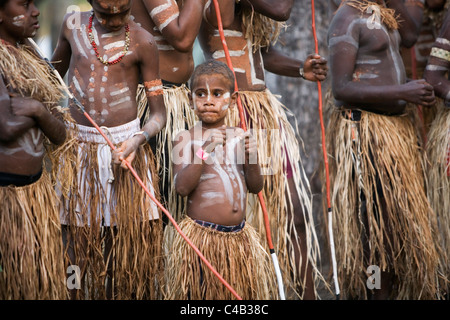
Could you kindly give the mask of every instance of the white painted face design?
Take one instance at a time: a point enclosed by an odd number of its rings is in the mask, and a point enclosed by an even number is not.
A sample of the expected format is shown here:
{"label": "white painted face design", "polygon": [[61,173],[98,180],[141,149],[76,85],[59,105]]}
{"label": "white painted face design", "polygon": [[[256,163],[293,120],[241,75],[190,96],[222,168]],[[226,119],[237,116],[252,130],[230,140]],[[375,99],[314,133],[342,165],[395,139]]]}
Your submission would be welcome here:
{"label": "white painted face design", "polygon": [[[223,97],[225,99],[229,99],[230,97],[230,93],[228,92],[224,94]],[[229,104],[225,104],[222,108],[223,111],[227,110],[229,108]]]}
{"label": "white painted face design", "polygon": [[19,15],[14,17],[13,18],[13,24],[18,27],[20,27],[24,26],[25,18],[25,16],[23,15]]}

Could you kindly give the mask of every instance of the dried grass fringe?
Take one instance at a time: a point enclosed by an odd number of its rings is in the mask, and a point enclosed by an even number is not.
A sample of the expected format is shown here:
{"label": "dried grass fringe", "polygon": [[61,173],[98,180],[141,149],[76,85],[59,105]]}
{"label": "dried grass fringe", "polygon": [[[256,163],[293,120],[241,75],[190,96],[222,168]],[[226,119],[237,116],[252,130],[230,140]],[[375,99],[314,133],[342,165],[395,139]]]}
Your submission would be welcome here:
{"label": "dried grass fringe", "polygon": [[63,98],[63,92],[61,86],[55,76],[50,72],[49,68],[45,62],[37,57],[29,47],[22,45],[18,48],[0,41],[0,71],[11,91],[19,93],[22,97],[30,97],[43,103],[50,110],[51,105]]}
{"label": "dried grass fringe", "polygon": [[245,39],[249,39],[253,46],[255,52],[261,48],[268,48],[276,43],[282,30],[288,28],[285,22],[276,21],[270,18],[259,13],[255,12],[253,8],[243,8],[242,21],[244,27],[245,33]]}
{"label": "dried grass fringe", "polygon": [[[258,143],[258,159],[265,176],[263,194],[268,213],[274,248],[277,254],[282,272],[285,288],[289,289],[296,299],[299,295],[298,290],[299,286],[304,288],[305,278],[300,278],[300,265],[307,263],[303,261],[296,267],[294,249],[307,250],[307,259],[314,271],[315,289],[323,279],[319,271],[318,265],[320,254],[317,235],[314,226],[312,207],[312,198],[309,181],[304,170],[300,154],[299,135],[287,118],[287,114],[294,117],[286,107],[282,105],[278,98],[267,89],[261,92],[249,91],[239,92],[243,106],[248,113],[249,117],[246,121],[248,130],[253,129],[253,133]],[[293,173],[293,177],[302,208],[301,209],[305,223],[307,243],[299,243],[292,216],[287,214],[288,210],[293,207],[286,174],[287,157],[289,157]],[[255,227],[264,240],[264,244],[268,250],[263,214],[256,194],[249,194],[246,214],[248,223]],[[226,124],[233,126],[240,126],[240,120],[238,106],[230,109]],[[265,132],[260,130],[265,128]],[[297,239],[295,243],[291,241]]]}
{"label": "dried grass fringe", "polygon": [[[187,217],[180,223],[180,228],[218,272],[244,300],[261,300],[278,299],[276,280],[269,253],[261,246],[259,236],[255,229],[247,224],[240,232],[221,232],[198,225],[191,218]],[[168,262],[165,269],[167,282],[166,299],[175,300],[183,300],[187,299],[194,300],[231,300],[236,299],[232,294],[205,265],[190,246],[184,240],[181,236],[177,235],[169,251]]]}
{"label": "dried grass fringe", "polygon": [[428,195],[431,205],[436,213],[438,220],[439,230],[442,237],[442,247],[444,251],[441,259],[445,274],[450,280],[450,189],[450,109],[444,106],[442,99],[439,99],[437,116],[431,126],[428,138],[427,149],[427,167]]}
{"label": "dried grass fringe", "polygon": [[[67,108],[63,108],[57,105],[64,97],[63,90],[61,85],[46,63],[35,55],[30,47],[21,44],[18,48],[0,41],[0,73],[4,78],[11,93],[34,99],[42,102],[49,112],[57,111],[61,119],[72,123],[73,121]],[[45,144],[48,156],[45,160],[49,167],[57,160],[61,151],[66,147],[65,145],[59,146],[52,145],[46,137]],[[70,141],[70,138],[66,138],[66,143]]]}
{"label": "dried grass fringe", "polygon": [[0,212],[0,300],[58,300],[67,298],[65,282],[66,276],[63,263],[63,249],[59,219],[59,215],[55,205],[57,199],[47,171],[43,171],[41,179],[30,185],[22,187],[0,187],[0,197],[1,201]]}
{"label": "dried grass fringe", "polygon": [[[360,123],[343,118],[340,110],[334,107],[327,131],[327,143],[329,158],[332,193],[332,204],[334,215],[334,229],[336,253],[339,270],[339,278],[344,298],[367,298],[367,277],[366,270],[369,265],[376,265],[383,271],[390,271],[394,273],[397,281],[393,299],[435,299],[439,297],[439,247],[435,236],[437,228],[435,216],[426,196],[423,163],[415,132],[409,116],[384,116],[363,111]],[[379,179],[385,197],[386,209],[382,211],[375,209],[382,207],[382,196],[377,189],[377,179]],[[367,211],[364,215],[360,194],[365,195]],[[363,248],[362,239],[367,235],[368,247]],[[369,257],[365,258],[364,249],[369,250]]]}
{"label": "dried grass fringe", "polygon": [[[111,224],[114,228],[115,235],[112,241],[113,253],[109,258],[113,265],[113,277],[114,299],[161,299],[162,263],[162,223],[161,219],[149,221],[147,217],[152,201],[129,171],[115,168],[114,175],[115,179],[113,183],[114,197],[111,203],[114,209],[115,214],[111,216]],[[91,195],[89,203],[82,203],[81,214],[86,220],[89,208],[101,208],[103,190],[99,190],[100,182],[98,172],[93,168],[98,168],[97,157],[98,144],[86,143],[86,147],[81,154],[77,154],[78,144],[73,142],[71,148],[66,150],[65,157],[59,164],[59,172],[56,176],[65,178],[60,180],[62,184],[62,203],[66,203],[70,221],[75,221],[69,229],[69,240],[74,241],[74,246],[76,261],[69,262],[68,252],[66,252],[67,262],[80,266],[82,275],[85,275],[85,285],[80,292],[82,299],[106,299],[105,283],[107,266],[103,256],[107,232],[111,228],[102,226],[102,221],[96,218],[97,211],[91,210],[91,226],[77,226],[77,214],[75,210],[78,203],[76,196],[81,188],[91,190]],[[133,162],[133,167],[145,185],[148,185],[147,170],[151,168],[153,185],[155,192],[155,198],[159,200],[158,181],[158,176],[154,168],[154,157],[150,145],[138,149],[136,157]],[[92,168],[87,176],[84,187],[79,185],[77,168]],[[145,161],[144,152],[149,160]],[[83,240],[87,241],[87,247]]]}
{"label": "dried grass fringe", "polygon": [[[362,13],[369,13],[368,9],[373,6],[380,8],[380,13],[381,23],[385,24],[389,29],[398,29],[398,25],[399,21],[398,16],[396,17],[394,9],[388,8],[381,6],[375,2],[364,0],[349,0],[344,3],[358,10]],[[375,13],[375,11],[372,12]]]}
{"label": "dried grass fringe", "polygon": [[[174,139],[179,132],[189,129],[194,126],[197,119],[195,114],[190,105],[188,94],[189,90],[185,84],[178,87],[164,87],[164,101],[166,109],[167,121],[165,126],[161,132],[157,135],[156,163],[161,181],[161,190],[168,188],[167,210],[172,214],[176,221],[180,221],[185,212],[185,206],[186,199],[177,195],[173,179],[172,152]],[[138,108],[138,118],[144,119],[144,123],[148,121],[149,116],[145,91],[143,86],[139,85],[137,96]],[[170,164],[167,168],[164,164]]]}

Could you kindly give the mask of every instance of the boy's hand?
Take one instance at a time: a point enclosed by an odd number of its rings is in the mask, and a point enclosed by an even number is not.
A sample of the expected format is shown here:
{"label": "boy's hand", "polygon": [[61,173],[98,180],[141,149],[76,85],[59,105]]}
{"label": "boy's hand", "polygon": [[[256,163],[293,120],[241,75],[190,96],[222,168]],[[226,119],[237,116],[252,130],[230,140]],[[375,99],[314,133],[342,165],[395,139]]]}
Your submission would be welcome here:
{"label": "boy's hand", "polygon": [[237,135],[241,141],[243,141],[246,162],[252,164],[257,164],[257,142],[253,135],[248,131],[242,131]]}
{"label": "boy's hand", "polygon": [[222,126],[219,128],[215,129],[211,129],[207,131],[206,141],[203,145],[202,147],[205,152],[210,153],[219,145],[224,145],[226,141],[226,126]]}
{"label": "boy's hand", "polygon": [[328,71],[327,60],[319,55],[315,54],[309,54],[304,63],[303,70],[305,79],[311,81],[322,81],[326,79]]}
{"label": "boy's hand", "polygon": [[243,139],[245,139],[245,149],[246,159],[249,159],[251,156],[256,155],[257,155],[257,144],[256,140],[253,136],[249,131],[246,131],[244,135],[243,134]]}
{"label": "boy's hand", "polygon": [[131,164],[134,159],[136,155],[136,151],[140,144],[136,143],[137,139],[130,138],[124,142],[112,152],[112,157],[114,165],[119,165],[124,169],[128,169],[127,165],[125,164],[124,160]]}

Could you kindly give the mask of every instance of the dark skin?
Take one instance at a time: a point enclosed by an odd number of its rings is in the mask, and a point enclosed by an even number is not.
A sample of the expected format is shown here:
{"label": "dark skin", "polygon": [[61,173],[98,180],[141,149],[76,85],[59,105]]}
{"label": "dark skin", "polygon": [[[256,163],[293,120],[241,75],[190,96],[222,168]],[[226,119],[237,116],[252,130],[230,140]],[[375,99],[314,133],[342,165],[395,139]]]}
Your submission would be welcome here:
{"label": "dark skin", "polygon": [[[110,60],[122,55],[126,38],[125,26],[128,22],[130,32],[129,37],[130,43],[128,52],[119,63],[106,66],[96,57],[87,34],[86,27],[89,23],[90,12],[81,13],[80,21],[84,28],[76,29],[68,29],[66,21],[71,18],[69,14],[65,17],[59,40],[52,58],[55,63],[55,67],[62,76],[68,71],[68,77],[71,90],[75,96],[83,105],[86,111],[99,126],[113,127],[127,123],[137,118],[137,110],[136,93],[141,77],[147,89],[147,98],[150,109],[150,116],[148,122],[141,128],[151,137],[155,136],[166,124],[166,113],[161,91],[154,91],[161,83],[159,72],[159,55],[153,36],[130,19],[131,5],[131,0],[95,0],[90,2],[94,11],[92,30],[100,56],[105,56]],[[132,165],[137,149],[145,142],[145,138],[141,133],[125,141],[112,152],[113,161],[114,165],[120,165],[123,169],[128,170],[127,164]],[[71,105],[71,112],[74,119],[79,125],[93,126],[86,116],[80,112],[76,106]],[[112,243],[111,236],[106,244],[106,251],[105,258],[106,260]],[[109,280],[107,290],[108,299],[112,297],[111,283]],[[73,299],[77,292],[71,292]],[[81,239],[87,244],[88,239]],[[108,273],[111,270],[108,264]]]}
{"label": "dark skin", "polygon": [[428,7],[434,10],[438,10],[442,9],[445,4],[446,1],[444,0],[426,0],[426,3]]}
{"label": "dark skin", "polygon": [[402,40],[402,45],[407,48],[412,47],[416,42],[419,35],[420,29],[422,24],[423,14],[423,8],[417,5],[410,5],[405,3],[405,0],[390,0],[386,2],[386,6],[395,10],[397,15],[399,16],[398,20],[402,22],[402,26],[399,30]]}
{"label": "dark skin", "polygon": [[[450,81],[448,77],[448,72],[450,68],[450,63],[448,60],[434,56],[430,56],[427,65],[430,67],[426,69],[424,73],[424,77],[434,88],[435,92],[437,96],[444,100],[446,106],[450,108]],[[448,12],[438,37],[442,40],[436,43],[432,46],[443,50],[450,51],[450,45],[444,40],[450,41],[450,15]]]}
{"label": "dark skin", "polygon": [[[35,175],[42,169],[42,163],[45,152],[43,147],[44,135],[54,144],[59,145],[65,141],[66,135],[65,126],[58,116],[47,110],[43,103],[30,97],[23,97],[7,88],[8,84],[3,77],[0,77],[0,121],[0,166],[2,172],[23,175]],[[39,12],[33,1],[10,0],[0,10],[0,39],[12,45],[19,43],[26,43],[26,39],[35,35],[39,27],[38,20]]]}
{"label": "dark skin", "polygon": [[[96,40],[99,52],[101,56],[105,55],[110,58],[120,56],[124,48],[125,32],[124,24],[129,23],[131,41],[129,50],[120,63],[106,67],[92,53],[87,36],[80,28],[76,32],[68,28],[66,22],[69,16],[65,17],[61,34],[51,61],[61,61],[54,66],[62,76],[68,71],[69,83],[73,93],[84,106],[86,111],[99,126],[114,127],[135,120],[137,116],[136,92],[141,75],[144,82],[150,82],[160,79],[158,53],[154,39],[150,34],[129,19],[131,4],[131,0],[120,0],[112,1],[98,0],[92,2],[95,15],[93,21],[93,26],[100,40]],[[162,95],[151,95],[147,92],[147,97],[151,111],[149,120],[142,129],[152,137],[162,130],[166,122],[165,108]],[[144,135],[136,135],[123,143],[113,153],[115,163],[127,169],[124,159],[131,164],[135,156],[135,152],[145,140]],[[70,112],[77,123],[87,126],[92,126],[91,122],[73,105]],[[87,26],[91,12],[83,12],[81,16],[81,23]],[[106,49],[110,47],[115,49]]]}
{"label": "dark skin", "polygon": [[[299,72],[300,67],[304,67],[305,78],[310,81],[323,81],[326,77],[328,68],[326,59],[314,54],[309,55],[305,61],[288,57],[272,47],[259,50],[252,54],[248,53],[247,41],[243,35],[239,37],[235,36],[226,36],[226,40],[230,51],[240,51],[244,54],[237,56],[232,56],[232,61],[233,67],[245,70],[245,72],[236,72],[237,79],[239,90],[261,91],[266,88],[264,81],[264,69],[280,75],[294,77],[300,77]],[[206,58],[211,58],[215,51],[223,50],[222,44],[219,37],[214,35],[217,25],[216,13],[213,4],[205,12],[207,22],[203,22],[199,37],[199,40]],[[250,2],[256,11],[273,19],[282,21],[281,17],[288,18],[291,10],[293,1],[286,0],[284,1],[255,0],[251,1],[241,1],[242,6],[248,5]],[[221,9],[221,17],[224,29],[233,30],[242,32],[241,17],[235,13],[236,7],[235,1],[229,0],[219,0],[219,5]],[[249,61],[249,55],[252,55],[253,62]],[[218,60],[225,62],[225,58],[219,58]],[[251,73],[252,68],[255,75],[254,78]]]}
{"label": "dark skin", "polygon": [[[219,74],[201,75],[194,81],[192,88],[191,104],[200,122],[188,131],[180,133],[175,140],[174,149],[174,171],[176,191],[181,195],[188,197],[187,214],[192,218],[228,226],[237,225],[245,219],[246,197],[246,192],[257,193],[263,188],[263,178],[259,164],[249,160],[253,154],[256,158],[257,149],[256,142],[248,131],[244,132],[239,128],[225,127],[225,119],[229,107],[233,107],[236,97],[236,93],[230,94],[231,83],[229,79]],[[242,141],[245,159],[242,163],[236,158],[229,156],[228,153],[231,149],[235,155]],[[200,147],[209,154],[208,159],[202,160],[196,153]],[[220,156],[223,149],[223,158]],[[229,174],[230,170],[235,174]],[[226,163],[225,158],[230,161]]]}
{"label": "dark skin", "polygon": [[[346,5],[339,9],[329,28],[328,40],[330,45],[330,65],[332,69],[332,90],[338,106],[343,106],[388,114],[398,114],[403,112],[407,102],[431,107],[435,102],[433,87],[423,79],[407,82],[403,64],[398,54],[398,50],[401,40],[397,32],[387,32],[382,28],[369,29],[364,23],[354,25],[353,29],[349,29],[353,20],[359,18],[360,12],[354,8]],[[367,63],[357,63],[357,61],[367,61]],[[368,18],[368,14],[364,14],[364,18]],[[378,3],[382,4],[384,2],[379,0]]]}
{"label": "dark skin", "polygon": [[[229,50],[241,53],[231,57],[233,68],[245,71],[235,72],[239,90],[246,91],[262,91],[266,89],[264,74],[265,70],[279,75],[293,77],[300,77],[299,68],[304,67],[305,79],[309,81],[324,81],[328,71],[327,60],[319,55],[314,54],[308,55],[305,61],[289,57],[272,47],[268,48],[260,48],[254,52],[249,52],[247,40],[243,34],[238,36],[232,32],[231,36],[225,36]],[[289,18],[293,4],[292,0],[277,1],[271,0],[242,0],[238,6],[234,0],[219,0],[222,22],[225,30],[243,32],[239,6],[251,6],[259,13],[278,21],[284,21]],[[212,58],[215,52],[220,52],[223,48],[220,38],[214,33],[217,28],[217,18],[213,4],[206,12],[206,20],[202,25],[199,40],[206,58]],[[300,201],[294,181],[291,177],[288,181],[290,197],[293,205],[288,211],[288,217],[294,216],[294,224],[300,239],[292,239],[294,244],[299,240],[302,244],[306,243],[306,230]],[[315,299],[314,287],[311,267],[303,262],[301,266],[301,279],[307,273],[305,288],[299,288],[303,293],[303,300]],[[307,250],[300,252],[295,252],[295,259],[300,266],[300,256],[302,261],[308,261]],[[220,57],[216,59],[225,62],[225,58]]]}
{"label": "dark skin", "polygon": [[[361,11],[347,5],[340,7],[334,16],[329,28],[328,39],[330,51],[330,68],[332,76],[332,90],[338,106],[342,106],[387,114],[401,114],[405,111],[406,101],[431,107],[435,102],[433,87],[423,79],[414,81],[406,82],[406,76],[403,64],[398,49],[401,43],[400,32],[389,30],[385,27],[378,24],[374,26],[367,23],[368,14],[364,14],[361,20]],[[392,273],[382,272],[381,277],[381,289],[374,291],[372,297],[376,299],[389,299],[392,282]],[[380,199],[382,205],[381,211],[385,210],[385,200]],[[399,26],[411,26],[415,25],[406,23]],[[383,1],[378,0],[378,4],[383,5]]]}
{"label": "dark skin", "polygon": [[162,79],[175,83],[184,83],[188,81],[194,68],[193,51],[193,46],[201,24],[203,9],[205,0],[191,0],[180,1],[156,0],[134,0],[132,3],[131,15],[134,16],[134,21],[139,24],[156,38],[156,42],[159,49],[160,65],[160,72]]}

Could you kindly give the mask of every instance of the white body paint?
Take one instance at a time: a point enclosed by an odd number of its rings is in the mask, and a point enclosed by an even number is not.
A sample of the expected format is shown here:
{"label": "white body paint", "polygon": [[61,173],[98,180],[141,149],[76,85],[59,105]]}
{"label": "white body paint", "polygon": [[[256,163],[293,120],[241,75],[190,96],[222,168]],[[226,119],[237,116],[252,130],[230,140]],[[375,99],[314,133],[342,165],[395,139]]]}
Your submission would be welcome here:
{"label": "white body paint", "polygon": [[43,135],[41,130],[36,128],[32,128],[16,141],[20,146],[11,148],[4,146],[0,146],[0,153],[9,156],[22,151],[34,157],[39,157],[43,156],[44,152],[44,148],[42,144],[42,139]]}
{"label": "white body paint", "polygon": [[25,16],[23,15],[19,15],[14,17],[13,18],[13,24],[18,27],[20,27],[24,26],[25,18]]}

